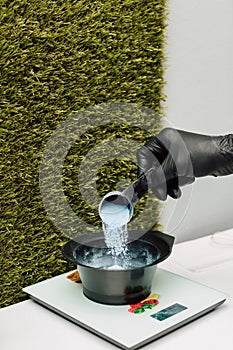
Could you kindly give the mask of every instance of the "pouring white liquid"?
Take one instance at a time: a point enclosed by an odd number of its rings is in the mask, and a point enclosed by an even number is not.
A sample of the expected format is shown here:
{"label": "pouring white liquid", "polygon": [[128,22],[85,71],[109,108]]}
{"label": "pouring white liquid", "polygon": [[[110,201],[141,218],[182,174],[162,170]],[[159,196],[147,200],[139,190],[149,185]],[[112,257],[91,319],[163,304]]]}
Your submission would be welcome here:
{"label": "pouring white liquid", "polygon": [[101,218],[103,222],[103,229],[105,237],[105,242],[108,248],[112,250],[113,255],[119,256],[118,255],[126,252],[127,248],[128,237],[127,224],[130,220],[133,212],[133,208],[130,202],[126,196],[119,192],[111,192],[105,196],[101,202],[99,208],[99,213]]}

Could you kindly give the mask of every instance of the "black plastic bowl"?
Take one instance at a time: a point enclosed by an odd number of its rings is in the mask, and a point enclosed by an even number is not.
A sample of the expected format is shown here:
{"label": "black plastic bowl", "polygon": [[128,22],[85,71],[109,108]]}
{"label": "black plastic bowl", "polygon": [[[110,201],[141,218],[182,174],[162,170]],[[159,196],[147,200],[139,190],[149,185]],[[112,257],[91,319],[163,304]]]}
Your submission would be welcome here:
{"label": "black plastic bowl", "polygon": [[[106,258],[104,267],[98,262],[95,267],[90,264],[90,257],[97,253],[101,256],[109,257],[109,265],[113,264],[111,260],[112,258],[107,247],[104,247],[103,239],[94,239],[86,244],[80,244],[74,239],[69,241],[62,247],[62,251],[65,258],[76,265],[78,268],[83,286],[83,292],[85,296],[94,301],[105,304],[116,305],[133,304],[145,299],[151,292],[152,281],[157,267],[157,264],[164,260],[170,255],[174,241],[174,237],[157,231],[149,231],[139,239],[128,244],[129,251],[138,252],[138,257],[141,261],[141,267],[130,267],[122,270],[106,268]],[[143,262],[144,257],[139,254],[143,251],[147,251],[153,257],[147,265],[147,261]],[[133,235],[132,231],[129,235]]]}

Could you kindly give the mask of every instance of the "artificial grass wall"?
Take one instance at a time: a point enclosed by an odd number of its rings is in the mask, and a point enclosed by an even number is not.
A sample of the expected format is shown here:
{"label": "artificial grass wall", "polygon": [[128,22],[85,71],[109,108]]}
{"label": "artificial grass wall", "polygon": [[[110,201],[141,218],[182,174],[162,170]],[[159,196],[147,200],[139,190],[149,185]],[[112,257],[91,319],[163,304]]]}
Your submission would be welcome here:
{"label": "artificial grass wall", "polygon": [[[87,0],[74,1],[30,0],[2,0],[0,14],[1,131],[2,147],[1,174],[2,199],[1,203],[0,264],[1,268],[0,285],[0,307],[6,306],[26,298],[21,289],[25,286],[66,271],[72,268],[62,257],[60,248],[67,239],[51,222],[44,209],[40,195],[38,175],[41,156],[46,142],[58,125],[69,117],[72,111],[102,103],[118,101],[134,103],[148,107],[160,113],[160,102],[164,98],[162,90],[163,86],[164,38],[166,7],[166,0],[143,1],[139,0],[111,0],[107,1]],[[136,175],[136,165],[117,161],[111,166],[110,183],[104,179],[106,191],[112,189],[114,178],[118,179],[123,170]],[[136,137],[140,142],[144,142],[147,136],[142,132],[117,125],[109,129],[106,135],[111,135],[117,132],[131,138]],[[82,140],[82,147],[75,147],[75,157],[82,157],[87,142],[94,142],[103,136],[103,130],[96,130],[87,138]],[[77,199],[77,189],[69,185],[72,177],[67,166],[67,195]],[[108,176],[108,168],[103,168],[99,177]],[[153,121],[159,127],[160,117]],[[83,216],[87,211],[84,206]],[[99,220],[93,213],[94,219]]]}

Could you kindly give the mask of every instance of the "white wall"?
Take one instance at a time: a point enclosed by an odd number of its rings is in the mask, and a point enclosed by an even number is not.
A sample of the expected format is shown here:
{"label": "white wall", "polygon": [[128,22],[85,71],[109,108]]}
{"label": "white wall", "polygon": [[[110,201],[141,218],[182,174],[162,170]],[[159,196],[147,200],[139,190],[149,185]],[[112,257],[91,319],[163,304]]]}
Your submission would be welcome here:
{"label": "white wall", "polygon": [[[167,82],[165,90],[167,97],[165,108],[167,118],[174,127],[194,132],[219,135],[233,132],[233,0],[168,0],[169,8],[169,16],[167,32],[167,69],[165,78]],[[168,212],[164,213],[162,221],[166,230],[176,236],[177,241],[186,240],[233,227],[233,175],[216,179],[209,177],[196,180],[192,188],[191,202],[183,220],[174,231],[178,218],[183,218],[184,202],[176,205],[176,215],[168,225]]]}

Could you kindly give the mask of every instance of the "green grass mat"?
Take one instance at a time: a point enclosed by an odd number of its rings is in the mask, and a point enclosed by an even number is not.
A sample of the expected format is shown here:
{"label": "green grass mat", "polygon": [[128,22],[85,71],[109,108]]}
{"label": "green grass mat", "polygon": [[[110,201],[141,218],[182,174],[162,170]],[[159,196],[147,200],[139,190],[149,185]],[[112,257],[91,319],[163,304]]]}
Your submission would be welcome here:
{"label": "green grass mat", "polygon": [[[1,273],[0,278],[0,307],[6,306],[24,300],[27,296],[20,290],[25,286],[67,271],[73,267],[64,260],[61,254],[61,247],[67,239],[52,223],[44,210],[40,194],[38,181],[40,160],[45,144],[58,125],[69,117],[72,111],[103,103],[118,101],[134,103],[151,108],[161,114],[160,104],[163,99],[164,46],[166,19],[166,0],[143,1],[139,0],[111,0],[107,1],[87,0],[74,1],[68,0],[59,1],[45,0],[15,0],[11,1],[1,0],[0,19],[0,28],[1,140],[1,177],[2,196],[1,205],[0,260]],[[94,143],[103,136],[103,130],[99,129],[81,140],[82,144],[76,145],[69,155],[64,175],[67,194],[72,205],[73,197],[77,198],[77,188],[72,189],[72,153],[81,158],[87,144]],[[104,178],[105,190],[110,190],[123,171],[131,173],[134,180],[136,173],[135,164],[119,160],[108,165],[112,170],[110,176],[107,165],[100,172],[99,186],[101,190],[101,178]],[[118,125],[109,129],[105,134],[110,137],[117,133],[144,142],[147,136],[142,132]],[[84,218],[88,214],[81,200],[79,208]],[[160,116],[153,121],[159,128]],[[96,213],[92,213],[93,220],[99,222]]]}

